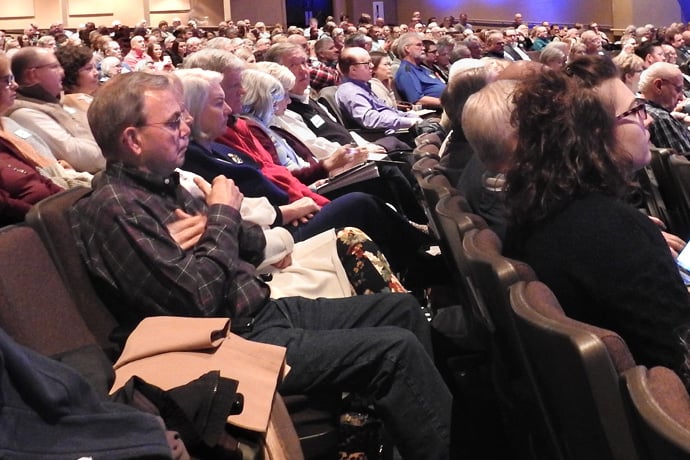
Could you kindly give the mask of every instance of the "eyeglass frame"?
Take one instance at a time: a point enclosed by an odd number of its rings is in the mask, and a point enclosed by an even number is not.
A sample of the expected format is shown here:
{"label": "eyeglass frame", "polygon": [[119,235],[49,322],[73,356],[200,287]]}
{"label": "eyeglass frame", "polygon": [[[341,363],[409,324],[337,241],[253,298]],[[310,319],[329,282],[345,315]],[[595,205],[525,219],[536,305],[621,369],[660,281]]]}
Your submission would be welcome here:
{"label": "eyeglass frame", "polygon": [[660,78],[663,84],[664,83],[671,85],[678,93],[683,93],[684,91],[684,84],[678,85],[669,80],[664,78]]}
{"label": "eyeglass frame", "polygon": [[176,131],[178,134],[181,132],[182,124],[183,122],[189,126],[193,123],[194,117],[189,113],[187,109],[182,109],[175,117],[163,122],[148,123],[144,123],[136,124],[135,127],[139,128],[149,126],[159,126],[165,128],[167,128],[172,131]]}
{"label": "eyeglass frame", "polygon": [[371,61],[363,62],[355,62],[350,64],[350,66],[358,65],[362,65],[373,66],[373,62],[370,60]]}
{"label": "eyeglass frame", "polygon": [[646,105],[644,101],[638,99],[636,104],[632,107],[625,111],[615,117],[616,121],[621,121],[634,114],[638,117],[640,122],[643,123],[647,118],[647,114]]}
{"label": "eyeglass frame", "polygon": [[55,62],[32,66],[28,68],[33,69],[50,68],[52,70],[62,69],[62,65],[57,61]]}
{"label": "eyeglass frame", "polygon": [[5,85],[0,87],[9,88],[16,82],[14,75],[10,73],[8,75],[0,77],[0,85]]}

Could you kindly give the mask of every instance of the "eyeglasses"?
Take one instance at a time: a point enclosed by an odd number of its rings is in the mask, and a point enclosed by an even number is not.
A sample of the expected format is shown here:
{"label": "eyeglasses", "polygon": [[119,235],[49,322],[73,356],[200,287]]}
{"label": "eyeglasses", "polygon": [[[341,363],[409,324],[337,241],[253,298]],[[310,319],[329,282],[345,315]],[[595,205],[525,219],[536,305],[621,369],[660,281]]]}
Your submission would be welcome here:
{"label": "eyeglasses", "polygon": [[52,62],[54,63],[50,63],[33,66],[31,68],[37,69],[46,68],[50,68],[51,70],[55,70],[62,69],[61,63],[57,62]]}
{"label": "eyeglasses", "polygon": [[364,65],[371,66],[372,64],[372,62],[371,61],[367,61],[365,62],[357,62],[350,64],[353,65]]}
{"label": "eyeglasses", "polygon": [[643,124],[647,117],[646,104],[642,101],[637,100],[633,107],[616,116],[616,120],[620,121],[627,118],[632,115],[636,115],[638,120]]}
{"label": "eyeglasses", "polygon": [[11,74],[2,77],[0,77],[0,87],[9,88],[13,85],[15,81],[15,77]]}
{"label": "eyeglasses", "polygon": [[677,85],[673,82],[669,80],[665,79],[660,79],[662,82],[670,85],[674,88],[677,93],[682,93],[684,88],[683,84]]}
{"label": "eyeglasses", "polygon": [[186,109],[174,116],[175,117],[165,122],[147,123],[137,125],[138,127],[153,126],[160,126],[168,129],[171,131],[180,133],[183,122],[189,126],[193,122],[193,118]]}

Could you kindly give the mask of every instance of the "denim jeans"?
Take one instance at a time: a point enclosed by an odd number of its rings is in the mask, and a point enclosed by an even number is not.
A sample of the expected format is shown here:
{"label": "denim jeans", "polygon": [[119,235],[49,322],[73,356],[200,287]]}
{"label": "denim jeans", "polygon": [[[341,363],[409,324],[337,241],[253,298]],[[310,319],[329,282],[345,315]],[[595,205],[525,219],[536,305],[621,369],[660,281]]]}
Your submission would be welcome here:
{"label": "denim jeans", "polygon": [[407,294],[374,294],[340,299],[308,299],[296,297],[273,300],[266,305],[255,319],[253,331],[245,335],[248,339],[287,347],[287,361],[292,369],[279,389],[286,394],[331,390],[356,392],[370,397],[403,458],[412,460],[445,459],[449,457],[450,427],[452,396],[433,363],[429,325],[415,299]]}

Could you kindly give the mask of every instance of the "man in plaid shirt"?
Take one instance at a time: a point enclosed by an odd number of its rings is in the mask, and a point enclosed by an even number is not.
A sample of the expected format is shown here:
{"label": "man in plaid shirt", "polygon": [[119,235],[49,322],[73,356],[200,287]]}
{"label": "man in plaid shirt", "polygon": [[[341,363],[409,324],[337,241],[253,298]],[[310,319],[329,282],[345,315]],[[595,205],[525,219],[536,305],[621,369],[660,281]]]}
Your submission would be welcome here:
{"label": "man in plaid shirt", "polygon": [[324,37],[316,41],[314,48],[318,61],[312,61],[309,69],[310,77],[310,87],[316,91],[320,91],[323,88],[329,86],[337,86],[340,82],[341,74],[337,66],[339,56],[339,52],[332,38],[328,37]]}
{"label": "man in plaid shirt", "polygon": [[676,112],[675,116],[673,112],[678,102],[684,99],[684,79],[682,73],[675,64],[660,62],[653,64],[642,73],[639,84],[640,92],[646,101],[646,110],[652,120],[648,127],[652,144],[659,148],[671,148],[680,153],[690,153],[690,134],[687,123],[675,117],[683,118],[685,114]]}
{"label": "man in plaid shirt", "polygon": [[131,327],[146,316],[165,315],[232,318],[232,329],[247,339],[286,347],[290,371],[280,386],[281,394],[293,394],[330,390],[362,393],[370,398],[404,459],[425,460],[448,460],[452,398],[432,360],[430,327],[415,299],[408,294],[376,294],[338,299],[270,298],[270,289],[255,275],[254,266],[263,258],[264,238],[255,225],[244,222],[238,212],[243,196],[231,180],[219,175],[211,184],[197,181],[206,199],[194,198],[181,187],[174,169],[183,164],[191,130],[189,117],[173,77],[136,72],[116,76],[100,89],[88,112],[89,124],[108,161],[105,171],[94,183],[93,194],[76,203],[69,216],[82,257],[114,315]]}

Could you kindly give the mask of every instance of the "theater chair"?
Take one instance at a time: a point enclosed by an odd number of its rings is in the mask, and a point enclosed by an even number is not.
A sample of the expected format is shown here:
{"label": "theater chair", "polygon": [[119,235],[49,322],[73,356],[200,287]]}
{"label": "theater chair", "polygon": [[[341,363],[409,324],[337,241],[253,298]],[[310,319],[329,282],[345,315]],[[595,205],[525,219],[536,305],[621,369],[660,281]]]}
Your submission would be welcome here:
{"label": "theater chair", "polygon": [[120,350],[117,339],[111,336],[119,324],[96,293],[85,266],[80,257],[73,238],[70,225],[65,211],[75,202],[90,192],[89,188],[81,187],[68,190],[52,196],[36,204],[26,216],[26,223],[36,231],[54,262],[60,275],[85,323],[96,338],[98,343],[114,362]]}
{"label": "theater chair", "polygon": [[110,386],[109,381],[113,374],[110,362],[98,345],[96,339],[83,320],[73,300],[65,286],[51,258],[36,232],[30,227],[20,225],[0,228],[0,327],[19,343],[43,355],[53,357],[78,370],[100,394],[105,395]]}
{"label": "theater chair", "polygon": [[649,460],[663,460],[667,459],[684,460],[690,459],[690,398],[686,389],[677,374],[665,367],[656,367],[648,369],[643,366],[638,366],[630,369],[623,374],[625,382],[626,394],[641,440],[642,448]]}
{"label": "theater chair", "polygon": [[671,163],[671,157],[678,157],[673,149],[663,149],[651,148],[652,157],[649,166],[653,174],[668,215],[666,224],[670,232],[686,239],[690,237],[690,205],[686,200],[686,191],[687,185],[682,182],[682,178],[685,174],[685,163],[676,158],[675,165]]}
{"label": "theater chair", "polygon": [[510,287],[510,302],[516,317],[518,330],[524,342],[562,451],[565,458],[573,460],[637,460],[642,458],[637,447],[632,424],[627,414],[621,386],[621,374],[633,368],[635,364],[626,344],[616,333],[567,318],[551,290],[539,281],[525,282],[521,281]]}
{"label": "theater chair", "polygon": [[502,255],[502,244],[497,234],[489,229],[470,229],[463,238],[462,247],[474,288],[493,328],[490,342],[492,346],[490,355],[493,380],[507,423],[506,428],[514,447],[520,451],[529,453],[528,458],[564,458],[557,440],[550,416],[547,410],[525,345],[518,331],[515,316],[510,305],[509,287],[519,281],[533,281],[537,279],[533,270],[525,263],[507,258]]}

